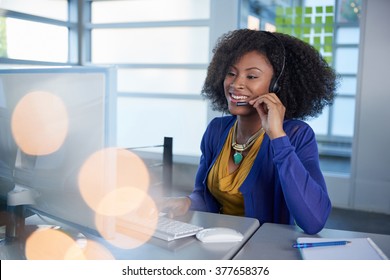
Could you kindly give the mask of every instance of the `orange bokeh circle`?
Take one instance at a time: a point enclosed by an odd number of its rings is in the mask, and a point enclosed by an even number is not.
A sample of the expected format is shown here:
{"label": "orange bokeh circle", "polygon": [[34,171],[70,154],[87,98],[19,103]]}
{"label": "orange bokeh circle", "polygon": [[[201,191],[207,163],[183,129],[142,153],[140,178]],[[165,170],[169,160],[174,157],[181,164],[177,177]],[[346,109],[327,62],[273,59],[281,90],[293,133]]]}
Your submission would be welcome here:
{"label": "orange bokeh circle", "polygon": [[[131,210],[134,204],[134,197],[125,190],[117,191],[123,188],[134,188],[146,193],[149,186],[149,174],[146,166],[142,160],[136,155],[128,150],[115,148],[108,148],[96,152],[90,156],[82,166],[80,170],[78,180],[80,191],[84,200],[95,212],[105,216],[120,215]],[[129,202],[126,204],[126,199]]]}
{"label": "orange bokeh circle", "polygon": [[11,122],[12,133],[15,141],[22,151],[30,155],[48,155],[58,150],[64,142],[68,132],[69,122],[68,113],[65,105],[62,99],[52,93],[41,91],[35,91],[25,95],[17,104],[13,112]]}
{"label": "orange bokeh circle", "polygon": [[109,250],[102,245],[94,241],[86,239],[80,244],[63,230],[50,227],[43,227],[33,232],[26,240],[25,253],[27,259],[30,260],[111,260],[115,259]]}
{"label": "orange bokeh circle", "polygon": [[[125,249],[134,249],[146,243],[152,236],[156,228],[159,216],[159,212],[156,204],[152,198],[147,194],[141,195],[139,190],[132,188],[128,190],[129,193],[133,191],[139,197],[143,196],[143,200],[139,202],[137,207],[133,208],[132,211],[120,216],[112,217],[96,214],[96,226],[100,234],[110,243],[117,247]],[[139,222],[147,224],[144,228]],[[111,224],[111,228],[107,226]]]}
{"label": "orange bokeh circle", "polygon": [[27,260],[62,260],[66,259],[70,252],[73,257],[78,256],[82,258],[83,255],[81,247],[80,248],[74,239],[73,239],[63,231],[51,228],[46,228],[42,229],[39,229],[35,231],[27,238],[25,248],[25,252]]}

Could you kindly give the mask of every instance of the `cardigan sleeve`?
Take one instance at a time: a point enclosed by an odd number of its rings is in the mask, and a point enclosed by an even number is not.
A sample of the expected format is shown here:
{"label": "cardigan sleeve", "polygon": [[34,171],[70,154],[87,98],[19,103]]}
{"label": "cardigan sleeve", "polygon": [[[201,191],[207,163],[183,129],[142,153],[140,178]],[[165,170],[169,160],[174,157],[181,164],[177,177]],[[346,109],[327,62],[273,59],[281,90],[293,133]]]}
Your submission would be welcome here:
{"label": "cardigan sleeve", "polygon": [[207,171],[207,166],[206,166],[204,157],[202,154],[200,161],[198,169],[195,180],[194,188],[191,194],[188,196],[191,200],[191,205],[190,209],[192,210],[203,211],[207,211],[206,203],[204,198],[205,188],[204,184],[203,183],[204,178]]}
{"label": "cardigan sleeve", "polygon": [[324,178],[320,169],[317,144],[314,133],[309,126],[300,126],[292,131],[291,135],[278,138],[271,141],[274,154],[274,162],[277,169],[283,192],[287,206],[297,225],[303,229],[307,234],[314,234],[320,231],[324,226],[331,209],[331,203],[328,195]]}

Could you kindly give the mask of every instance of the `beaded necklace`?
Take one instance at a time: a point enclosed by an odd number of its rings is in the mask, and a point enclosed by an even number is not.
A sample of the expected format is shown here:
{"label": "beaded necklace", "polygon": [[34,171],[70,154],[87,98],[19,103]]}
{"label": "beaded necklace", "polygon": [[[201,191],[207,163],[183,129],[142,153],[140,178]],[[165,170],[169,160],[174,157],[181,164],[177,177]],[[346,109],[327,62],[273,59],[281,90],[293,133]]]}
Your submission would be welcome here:
{"label": "beaded necklace", "polygon": [[237,132],[236,134],[237,126],[237,121],[234,125],[233,129],[232,142],[232,147],[235,151],[234,155],[233,156],[233,162],[237,165],[238,165],[242,162],[243,158],[242,152],[243,152],[251,147],[255,142],[258,137],[263,133],[264,129],[262,128],[254,134],[243,144],[239,144],[236,142]]}

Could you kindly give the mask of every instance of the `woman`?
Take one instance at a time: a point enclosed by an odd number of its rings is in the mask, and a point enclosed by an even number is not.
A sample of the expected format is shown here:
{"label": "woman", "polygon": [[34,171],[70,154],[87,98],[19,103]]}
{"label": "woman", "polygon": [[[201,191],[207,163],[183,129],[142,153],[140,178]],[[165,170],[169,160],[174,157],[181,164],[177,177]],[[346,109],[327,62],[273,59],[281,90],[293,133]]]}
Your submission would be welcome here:
{"label": "woman", "polygon": [[320,168],[316,139],[311,127],[301,120],[307,118],[317,116],[325,106],[333,102],[336,83],[336,76],[333,70],[313,47],[294,37],[279,33],[243,29],[230,32],[221,37],[214,49],[214,55],[210,65],[202,92],[212,103],[214,109],[231,114],[213,119],[208,126],[201,143],[202,154],[193,192],[187,197],[168,199],[165,204],[175,216],[186,213],[188,209],[251,217],[257,218],[262,223],[268,222],[290,224],[296,224],[309,234],[315,234],[323,228],[331,209],[331,204]]}

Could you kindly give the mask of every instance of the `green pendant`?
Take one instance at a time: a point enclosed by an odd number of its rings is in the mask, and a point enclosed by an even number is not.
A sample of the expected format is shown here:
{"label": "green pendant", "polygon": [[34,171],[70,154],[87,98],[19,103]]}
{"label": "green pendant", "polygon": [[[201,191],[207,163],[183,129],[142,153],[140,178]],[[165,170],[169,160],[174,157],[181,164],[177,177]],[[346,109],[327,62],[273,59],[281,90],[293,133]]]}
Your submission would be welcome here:
{"label": "green pendant", "polygon": [[233,160],[236,165],[240,164],[243,158],[242,154],[238,152],[235,152],[233,156]]}

